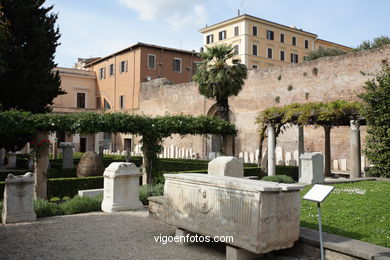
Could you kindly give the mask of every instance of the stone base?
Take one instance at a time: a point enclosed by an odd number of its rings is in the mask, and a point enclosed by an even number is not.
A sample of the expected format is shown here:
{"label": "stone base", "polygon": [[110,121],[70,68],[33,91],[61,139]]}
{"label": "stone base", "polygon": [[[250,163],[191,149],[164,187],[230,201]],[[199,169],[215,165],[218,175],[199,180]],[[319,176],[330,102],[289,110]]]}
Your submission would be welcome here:
{"label": "stone base", "polygon": [[226,245],[226,260],[246,260],[257,259],[263,255],[261,254],[255,254],[251,252],[244,249],[239,248]]}
{"label": "stone base", "polygon": [[13,223],[28,222],[36,221],[36,214],[34,213],[23,214],[13,215],[6,214],[4,211],[2,214],[2,223],[5,224]]}
{"label": "stone base", "polygon": [[104,190],[103,188],[101,189],[95,189],[83,190],[79,190],[78,193],[79,196],[93,197],[97,196],[101,194],[103,194]]}
{"label": "stone base", "polygon": [[103,200],[101,208],[102,208],[102,211],[110,213],[114,212],[125,211],[134,210],[138,209],[143,208],[143,204],[139,200],[137,201],[133,201],[122,203],[107,203],[107,201],[105,200]]}
{"label": "stone base", "polygon": [[163,205],[164,207],[165,200],[164,196],[155,196],[153,197],[149,197],[147,198],[149,202],[149,215],[150,217],[161,218],[161,217],[163,213]]}

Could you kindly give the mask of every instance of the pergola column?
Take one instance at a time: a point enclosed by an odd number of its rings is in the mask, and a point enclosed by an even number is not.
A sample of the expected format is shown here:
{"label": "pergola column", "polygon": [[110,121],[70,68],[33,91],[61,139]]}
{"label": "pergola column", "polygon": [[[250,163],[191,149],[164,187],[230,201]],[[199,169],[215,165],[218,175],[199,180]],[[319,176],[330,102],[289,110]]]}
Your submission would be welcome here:
{"label": "pergola column", "polygon": [[302,126],[298,126],[298,158],[296,158],[298,162],[299,170],[299,177],[301,177],[301,162],[300,157],[304,152],[304,127]]}
{"label": "pergola column", "polygon": [[268,176],[276,175],[275,174],[275,133],[274,126],[270,124],[267,125],[268,137]]}
{"label": "pergola column", "polygon": [[357,120],[351,120],[350,123],[350,157],[351,163],[350,174],[350,178],[359,178],[361,173],[361,151],[360,130],[359,126],[360,127]]}
{"label": "pergola column", "polygon": [[331,177],[331,153],[330,136],[331,126],[324,126],[325,136],[325,166],[324,173],[325,177]]}
{"label": "pergola column", "polygon": [[35,198],[47,199],[47,173],[49,162],[49,146],[45,143],[41,141],[45,140],[49,140],[48,136],[49,136],[47,131],[38,131],[36,135],[36,145],[41,144],[35,151],[35,160],[34,165],[35,163],[34,172],[35,172],[34,176],[35,180],[34,189],[35,190],[34,195]]}

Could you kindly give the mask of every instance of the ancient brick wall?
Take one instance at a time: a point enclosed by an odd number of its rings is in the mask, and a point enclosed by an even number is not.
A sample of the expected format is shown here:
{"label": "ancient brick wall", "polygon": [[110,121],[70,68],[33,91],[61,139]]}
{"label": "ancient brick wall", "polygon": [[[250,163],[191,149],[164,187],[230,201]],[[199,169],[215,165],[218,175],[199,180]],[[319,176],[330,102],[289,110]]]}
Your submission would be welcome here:
{"label": "ancient brick wall", "polygon": [[[258,127],[255,123],[255,119],[259,112],[270,106],[281,106],[292,103],[301,103],[319,101],[325,102],[338,99],[351,100],[359,100],[357,94],[361,93],[363,84],[380,70],[384,63],[390,62],[390,45],[379,49],[347,54],[342,56],[322,58],[314,61],[280,67],[271,67],[266,69],[250,70],[244,87],[237,97],[230,98],[229,103],[233,114],[232,119],[239,131],[236,141],[236,155],[242,151],[254,152],[258,147]],[[154,115],[174,114],[207,115],[210,109],[215,102],[211,100],[207,100],[198,93],[197,86],[192,83],[171,85],[161,79],[156,81],[141,84],[140,109],[135,113]],[[349,130],[346,126],[331,130],[332,159],[348,158],[349,152]],[[305,151],[323,151],[323,129],[319,128],[307,127],[305,131]],[[297,149],[297,129],[293,126],[278,138],[278,143],[287,151],[292,152]],[[184,139],[175,136],[172,140],[166,140],[167,144],[184,141],[187,145],[191,144],[195,150],[205,152],[205,139],[200,137],[192,137]],[[362,127],[362,141],[364,144],[365,127]]]}

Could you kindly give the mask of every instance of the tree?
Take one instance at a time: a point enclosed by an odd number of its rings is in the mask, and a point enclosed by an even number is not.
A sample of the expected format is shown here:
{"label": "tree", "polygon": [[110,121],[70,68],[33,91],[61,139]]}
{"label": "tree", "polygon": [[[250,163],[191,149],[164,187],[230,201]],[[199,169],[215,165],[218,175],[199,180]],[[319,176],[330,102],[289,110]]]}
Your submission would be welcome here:
{"label": "tree", "polygon": [[[50,106],[54,98],[65,93],[60,87],[60,79],[58,73],[52,73],[52,70],[56,65],[54,61],[55,48],[59,45],[58,40],[60,36],[59,31],[55,26],[57,15],[50,13],[52,7],[42,7],[44,0],[0,0],[0,59],[3,71],[0,75],[0,109],[5,110],[16,109],[30,111],[34,113],[41,113],[50,111]],[[12,151],[21,149],[32,136],[24,135],[15,136],[11,133],[0,137],[0,146]]]}
{"label": "tree", "polygon": [[366,119],[368,124],[365,153],[370,162],[375,166],[369,171],[370,175],[390,177],[390,99],[390,65],[384,65],[383,70],[372,79],[366,82],[364,87],[365,91],[360,96],[365,103],[366,104],[363,110],[363,114]]}
{"label": "tree", "polygon": [[1,0],[2,14],[0,17],[0,24],[8,23],[9,36],[5,40],[7,48],[1,49],[0,57],[3,57],[5,70],[0,79],[0,103],[4,110],[15,109],[30,111],[34,113],[39,113],[51,111],[48,105],[51,105],[54,98],[65,93],[60,87],[60,79],[58,73],[52,73],[52,70],[56,65],[54,61],[54,56],[60,35],[59,29],[54,27],[58,15],[50,13],[53,7],[42,7],[44,0]]}
{"label": "tree", "polygon": [[[237,59],[232,59],[236,54],[233,47],[230,45],[217,45],[210,48],[206,47],[206,51],[200,54],[203,60],[198,66],[193,79],[198,85],[200,94],[204,95],[205,97],[215,99],[217,103],[220,118],[229,121],[229,110],[228,97],[233,96],[237,96],[241,90],[245,80],[247,77],[247,67]],[[227,63],[231,59],[232,66]]]}
{"label": "tree", "polygon": [[353,50],[357,51],[364,50],[368,50],[378,48],[388,44],[390,44],[390,38],[387,36],[381,36],[375,38],[371,41],[363,41],[358,47]]}

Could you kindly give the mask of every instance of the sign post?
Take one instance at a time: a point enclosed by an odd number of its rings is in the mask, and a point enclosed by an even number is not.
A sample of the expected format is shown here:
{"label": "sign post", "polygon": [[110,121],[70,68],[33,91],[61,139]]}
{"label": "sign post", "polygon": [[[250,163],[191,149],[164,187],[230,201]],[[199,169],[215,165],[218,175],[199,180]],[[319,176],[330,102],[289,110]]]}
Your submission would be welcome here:
{"label": "sign post", "polygon": [[317,203],[318,218],[319,228],[320,248],[321,254],[321,260],[324,260],[324,248],[323,244],[322,227],[321,206],[320,207],[321,204],[333,190],[335,188],[332,186],[316,184],[304,195],[303,199],[315,202]]}

